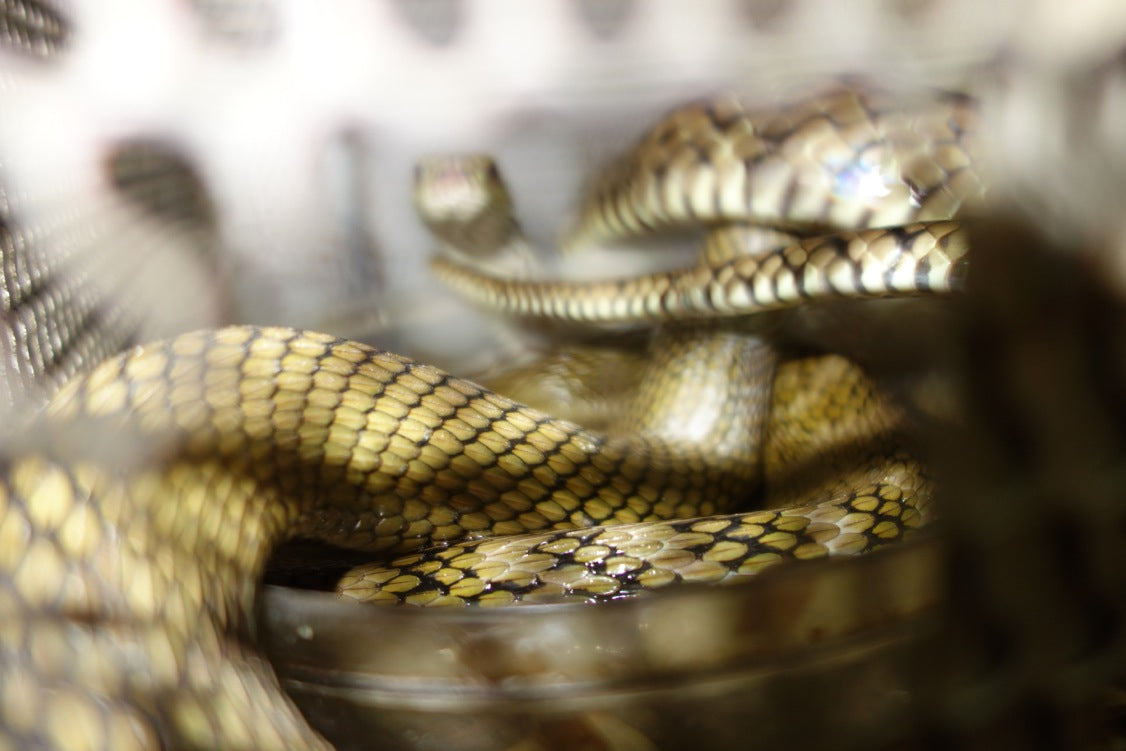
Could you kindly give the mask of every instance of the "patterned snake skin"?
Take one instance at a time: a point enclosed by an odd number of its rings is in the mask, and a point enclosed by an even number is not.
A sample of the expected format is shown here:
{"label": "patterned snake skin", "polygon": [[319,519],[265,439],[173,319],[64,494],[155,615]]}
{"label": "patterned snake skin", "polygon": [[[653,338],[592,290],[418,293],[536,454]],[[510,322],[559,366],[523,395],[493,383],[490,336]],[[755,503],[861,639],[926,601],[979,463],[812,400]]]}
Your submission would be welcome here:
{"label": "patterned snake skin", "polygon": [[[1063,19],[1049,8],[981,8],[977,3],[859,3],[846,20],[813,1],[740,6],[736,11],[757,42],[732,70],[742,74],[773,54],[802,66],[801,39],[826,71],[905,69],[922,83],[978,81],[995,126],[988,147],[999,163],[997,217],[969,234],[976,254],[965,319],[935,337],[953,353],[967,421],[936,444],[945,489],[938,500],[950,542],[943,571],[949,595],[910,667],[921,702],[896,731],[932,744],[976,742],[977,746],[1086,746],[1102,735],[1106,707],[1123,704],[1106,686],[1122,678],[1124,663],[1122,452],[1122,280],[1116,199],[1121,169],[1113,92],[1122,90],[1114,62],[1123,37],[1119,11],[1099,2]],[[317,747],[302,718],[291,711],[246,700],[277,688],[261,661],[206,627],[193,634],[187,654],[176,654],[168,619],[180,623],[214,583],[183,578],[174,546],[120,592],[130,609],[149,602],[148,621],[128,623],[111,619],[104,632],[90,627],[108,582],[68,570],[58,550],[95,555],[106,547],[135,556],[159,514],[140,521],[133,534],[83,535],[93,511],[78,492],[76,504],[37,504],[36,537],[18,513],[0,531],[5,566],[23,571],[22,587],[35,592],[43,570],[68,584],[30,620],[3,619],[0,702],[7,744],[123,748],[158,745],[152,705],[174,706],[181,746]],[[11,403],[39,398],[37,371],[45,368],[56,385],[107,353],[68,346],[67,332],[78,329],[117,332],[120,344],[150,336],[147,317],[122,302],[121,284],[76,251],[71,261],[53,251],[97,248],[97,238],[128,238],[127,249],[163,237],[172,246],[197,247],[198,239],[172,237],[111,205],[37,212],[42,194],[21,169],[20,113],[39,111],[37,71],[75,51],[93,63],[97,33],[85,6],[15,0],[0,4],[1,93],[15,106],[5,108],[0,198],[4,271],[5,384]],[[116,480],[23,456],[88,455],[92,465],[135,466],[138,458],[176,454],[160,442],[124,440],[111,449],[80,430],[68,446],[28,432],[6,470],[20,492],[64,499],[67,490]],[[268,49],[294,20],[270,3],[191,3],[205,38],[245,50]],[[666,44],[660,30],[677,12],[619,3],[616,12],[583,21],[600,44],[630,32]],[[487,46],[484,37],[458,33],[472,13],[461,9],[421,32],[438,44]],[[816,698],[777,710],[792,739],[820,722]],[[105,687],[108,695],[136,698],[93,702],[68,676]],[[239,548],[222,516],[200,532],[229,538],[211,550]],[[213,624],[247,612],[244,591],[235,606],[212,604]],[[736,26],[718,5],[700,10],[713,31]],[[0,588],[4,613],[26,612],[9,581]],[[146,593],[170,581],[176,594],[157,607]],[[193,153],[181,136],[158,144],[163,154]],[[41,364],[12,371],[13,354],[33,353]],[[501,77],[500,92],[527,91],[528,80]],[[520,65],[541,83],[551,80],[550,66]],[[184,420],[231,405],[196,405],[184,410]],[[64,627],[53,613],[65,606],[83,615]],[[983,61],[1005,70],[1004,82],[981,76]],[[132,672],[141,654],[158,668],[151,676]],[[669,85],[669,98],[694,93],[694,82]],[[905,48],[930,66],[897,65]],[[1016,125],[1031,120],[1045,136],[1037,141]],[[60,309],[77,317],[50,334]],[[52,285],[51,259],[71,282]],[[573,12],[552,4],[550,24]],[[697,33],[689,24],[671,22],[685,39]],[[248,434],[231,439],[228,450],[258,438]],[[414,11],[397,11],[413,28],[419,34]],[[172,167],[182,184],[199,178]],[[99,125],[118,136],[111,117]],[[148,396],[132,391],[119,404]],[[355,29],[395,26],[352,23]],[[313,337],[311,352],[327,345]]]}
{"label": "patterned snake skin", "polygon": [[[774,364],[753,328],[688,329],[662,337],[653,383],[641,385],[631,429],[619,437],[595,435],[430,368],[353,343],[295,330],[236,327],[180,337],[130,351],[69,382],[48,405],[46,419],[27,428],[48,442],[44,451],[10,457],[3,477],[12,621],[3,644],[21,679],[44,686],[74,682],[84,687],[74,700],[86,713],[107,700],[117,707],[100,726],[105,733],[137,712],[151,719],[137,730],[187,744],[229,745],[243,733],[264,734],[272,706],[279,716],[268,728],[276,742],[316,741],[238,643],[267,557],[277,543],[297,533],[372,552],[400,553],[436,543],[549,529],[589,528],[506,542],[453,546],[434,558],[395,561],[391,575],[365,574],[359,582],[412,604],[507,603],[527,595],[577,594],[589,599],[612,598],[640,589],[751,574],[782,559],[862,552],[895,539],[922,522],[929,490],[914,458],[878,447],[853,476],[831,478],[836,490],[812,497],[805,507],[719,517],[757,481],[764,411]],[[877,437],[891,428],[882,403],[839,367],[829,396],[864,414]],[[109,654],[134,650],[133,669],[124,676],[113,666],[75,673],[71,651],[90,638]],[[27,729],[14,728],[15,741],[67,745],[65,739],[37,734],[54,723],[37,719]],[[23,664],[29,640],[53,638],[48,664]],[[200,687],[233,669],[241,689],[216,696]],[[923,288],[949,286],[954,264],[935,264]],[[95,432],[118,436],[105,454],[82,449]],[[684,522],[636,527],[629,522],[679,518]],[[187,666],[193,658],[204,672],[194,680]],[[251,703],[262,720],[245,713]]]}
{"label": "patterned snake skin", "polygon": [[[982,191],[972,155],[973,115],[964,100],[931,100],[917,111],[893,109],[876,94],[855,89],[834,91],[783,109],[781,116],[749,115],[729,102],[680,109],[667,118],[605,177],[589,207],[582,237],[623,232],[605,225],[610,214],[624,224],[646,216],[645,232],[693,220],[707,224],[722,222],[729,253],[716,251],[715,229],[698,272],[683,274],[678,285],[669,274],[637,281],[573,284],[551,291],[542,283],[524,291],[522,312],[603,323],[712,316],[730,318],[806,299],[945,290],[956,284],[964,247],[948,241],[958,225],[948,222],[830,237],[768,251],[741,250],[731,240],[735,231],[751,237],[756,230],[731,223],[757,221],[826,227],[945,216]],[[857,466],[838,470],[829,488],[774,499],[778,505],[824,505],[697,523],[616,528],[599,535],[565,532],[517,542],[490,542],[394,561],[394,568],[354,573],[343,582],[351,597],[445,605],[484,597],[486,602],[572,595],[598,600],[679,581],[718,581],[756,571],[786,555],[806,560],[831,553],[862,552],[921,523],[929,488],[915,460],[884,445],[856,458]],[[746,348],[734,344],[744,333],[689,328],[653,340],[653,361],[630,417],[614,427],[622,432],[698,442],[723,456],[734,443],[746,446],[741,458],[750,478],[758,463],[756,430],[764,410],[755,392],[769,393],[775,357],[757,333]],[[436,236],[456,253],[477,259],[523,252],[511,201],[492,162],[471,157],[428,160],[420,170],[414,199]],[[858,380],[837,369],[819,385],[875,437],[896,422]],[[496,301],[503,283],[439,259],[448,276],[461,272],[465,290],[487,290]],[[750,427],[734,436],[720,425],[715,439],[700,418],[713,414],[741,414]],[[836,428],[813,408],[804,416],[808,440],[816,442]],[[855,185],[859,175],[877,176],[883,187],[869,195]],[[760,168],[788,187],[784,192],[755,176]],[[782,162],[779,154],[816,154],[810,162]],[[664,197],[655,204],[622,200],[638,195]],[[728,365],[743,359],[761,363],[752,371]],[[766,435],[798,431],[779,422]],[[680,196],[689,196],[696,206],[685,214]],[[668,185],[648,185],[654,174]]]}

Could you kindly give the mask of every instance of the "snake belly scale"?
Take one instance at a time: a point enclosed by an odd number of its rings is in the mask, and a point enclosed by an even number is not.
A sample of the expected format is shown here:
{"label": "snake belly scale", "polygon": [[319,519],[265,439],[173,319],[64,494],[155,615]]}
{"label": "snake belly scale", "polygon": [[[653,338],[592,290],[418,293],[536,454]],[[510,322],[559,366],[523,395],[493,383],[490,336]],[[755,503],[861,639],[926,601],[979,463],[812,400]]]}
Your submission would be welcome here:
{"label": "snake belly scale", "polygon": [[[125,352],[66,385],[27,430],[27,442],[6,452],[0,482],[0,747],[209,748],[326,747],[281,691],[265,661],[244,644],[253,637],[252,602],[270,549],[297,534],[404,558],[391,579],[377,583],[394,599],[409,599],[417,579],[457,568],[446,591],[424,590],[419,598],[511,602],[530,581],[529,572],[557,587],[599,597],[677,580],[716,580],[731,572],[752,573],[781,558],[862,552],[923,523],[927,479],[912,458],[883,445],[813,504],[731,515],[757,474],[760,446],[675,440],[656,431],[612,436],[584,430],[428,366],[354,342],[292,329],[240,326],[185,335]],[[428,544],[539,531],[506,559],[497,587],[486,587],[474,562],[486,546],[504,547],[504,541],[484,540],[448,549],[446,559],[411,559]],[[929,233],[947,265],[927,262],[926,290],[956,287],[961,249],[946,255],[957,227],[935,234],[929,226],[908,232],[910,242]],[[780,375],[782,392],[818,376],[799,367]],[[740,431],[719,414],[712,425],[727,438]],[[882,434],[884,406],[874,399],[873,425]],[[858,378],[858,370],[841,360],[840,376]],[[735,368],[728,383],[737,384],[750,375]],[[681,299],[716,298],[686,290]],[[655,305],[673,318],[679,306]],[[655,528],[639,522],[676,519]]]}

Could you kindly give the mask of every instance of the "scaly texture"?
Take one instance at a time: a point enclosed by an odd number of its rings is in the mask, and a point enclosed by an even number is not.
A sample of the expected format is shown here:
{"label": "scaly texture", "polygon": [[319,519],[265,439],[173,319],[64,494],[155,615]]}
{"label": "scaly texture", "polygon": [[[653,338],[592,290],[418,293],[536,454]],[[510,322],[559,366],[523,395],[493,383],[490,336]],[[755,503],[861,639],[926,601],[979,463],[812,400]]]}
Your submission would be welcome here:
{"label": "scaly texture", "polygon": [[[595,183],[566,244],[570,248],[669,228],[696,227],[710,230],[699,263],[689,268],[600,283],[518,280],[502,277],[439,256],[432,264],[438,277],[475,303],[506,314],[586,322],[662,321],[736,316],[785,307],[813,297],[861,298],[946,290],[960,283],[966,235],[952,220],[964,205],[980,200],[986,188],[979,170],[978,117],[973,102],[961,96],[934,94],[908,102],[866,87],[839,86],[768,113],[749,111],[736,100],[726,99],[680,108],[659,123]],[[500,214],[511,205],[497,198],[496,173],[481,179]]]}
{"label": "scaly texture", "polygon": [[[394,556],[466,538],[537,532],[539,537],[452,546],[446,559],[404,559],[392,578],[379,581],[381,596],[428,604],[509,602],[531,591],[606,599],[646,587],[751,574],[782,559],[856,553],[898,538],[924,520],[928,486],[913,459],[888,444],[888,414],[872,399],[876,441],[836,493],[789,500],[795,507],[710,519],[700,518],[730,511],[760,480],[773,359],[757,327],[737,321],[665,332],[665,354],[645,378],[620,435],[595,434],[404,358],[320,334],[277,328],[237,327],[186,335],[129,351],[65,386],[0,473],[0,539],[7,543],[0,568],[4,618],[1,718],[12,745],[74,746],[93,736],[96,745],[165,745],[210,748],[315,746],[321,743],[284,697],[263,660],[242,645],[253,636],[252,597],[272,547],[295,534]],[[813,269],[801,284],[767,280],[783,305],[853,284],[866,285],[865,294],[946,289],[955,281],[962,249],[952,224],[928,224],[789,249],[790,271]],[[680,288],[683,301],[704,301],[709,312],[752,291],[770,272],[756,266],[722,297],[704,283]],[[69,697],[60,703],[20,698],[47,688]],[[664,303],[665,314],[685,318],[690,306]],[[729,263],[770,263],[770,256],[740,255]],[[894,259],[868,280],[865,269],[882,258]],[[851,390],[845,401],[858,407],[866,392]],[[423,586],[418,575],[437,577],[443,588]],[[851,245],[861,254],[840,266]],[[57,722],[64,710],[80,722]],[[481,564],[483,550],[501,554]],[[749,312],[736,303],[726,315]]]}
{"label": "scaly texture", "polygon": [[[400,557],[387,564],[352,569],[338,584],[343,596],[363,601],[433,606],[489,605],[578,599],[597,602],[686,582],[719,583],[754,574],[786,560],[807,560],[832,555],[856,555],[902,539],[905,533],[922,525],[929,515],[930,480],[918,461],[898,445],[894,428],[900,416],[856,365],[838,356],[803,358],[783,364],[775,378],[764,459],[769,504],[786,507],[692,520],[625,525],[480,541]],[[763,388],[760,380],[748,382],[748,387]]]}
{"label": "scaly texture", "polygon": [[728,317],[785,308],[811,298],[867,298],[932,291],[948,291],[960,284],[968,248],[964,231],[956,222],[936,222],[891,228],[838,233],[800,241],[768,253],[740,256],[715,266],[699,266],[629,279],[601,282],[526,281],[501,278],[439,258],[432,265],[438,277],[467,298],[487,308],[512,315],[598,323],[683,320]]}
{"label": "scaly texture", "polygon": [[570,242],[575,245],[682,225],[743,221],[801,229],[820,228],[853,229],[890,226],[951,218],[968,202],[981,197],[985,188],[977,167],[977,113],[969,99],[952,95],[932,95],[914,103],[863,86],[838,88],[774,111],[748,111],[738,100],[724,99],[679,109],[655,127],[593,186]]}
{"label": "scaly texture", "polygon": [[[118,735],[196,747],[274,747],[315,742],[261,661],[238,646],[248,630],[254,591],[268,553],[276,543],[298,533],[372,551],[402,552],[429,543],[466,537],[709,514],[724,510],[745,482],[747,457],[649,438],[601,436],[533,411],[438,370],[358,344],[291,330],[237,327],[187,335],[131,351],[74,380],[52,402],[45,423],[34,427],[49,448],[8,459],[0,482],[0,589],[3,613],[1,717],[13,744],[70,747],[70,732],[118,740]],[[70,703],[38,706],[37,689],[72,686]],[[69,726],[43,714],[72,706],[84,722]],[[95,436],[116,435],[110,446]]]}
{"label": "scaly texture", "polygon": [[[487,277],[478,268],[521,245],[508,193],[493,162],[486,157],[443,157],[425,161],[416,174],[415,202],[447,257],[434,263],[446,280],[507,312],[600,323],[742,317],[806,299],[946,291],[960,282],[965,248],[959,225],[948,221],[833,235],[791,243],[790,235],[742,223],[753,218],[800,225],[813,223],[813,215],[782,206],[770,217],[765,198],[730,172],[733,164],[770,172],[767,155],[789,151],[815,154],[807,162],[796,156],[786,177],[772,176],[801,206],[821,205],[818,221],[867,225],[888,218],[948,218],[965,186],[950,186],[944,176],[974,173],[968,156],[949,174],[935,165],[964,135],[970,111],[962,100],[939,100],[922,114],[875,112],[866,93],[843,90],[796,106],[760,125],[732,113],[730,103],[680,109],[642,140],[594,194],[584,225],[593,233],[613,236],[679,225],[691,219],[724,223],[710,230],[701,262],[693,269],[610,283],[532,283]],[[827,399],[809,400],[772,428],[777,442],[769,457],[778,476],[768,491],[780,503],[798,506],[805,521],[844,518],[842,526],[815,526],[809,536],[774,545],[776,531],[751,523],[768,542],[765,547],[734,518],[674,557],[657,540],[682,538],[682,528],[667,525],[641,526],[620,533],[621,546],[547,538],[455,547],[353,571],[340,585],[346,595],[360,599],[427,604],[498,603],[565,596],[600,599],[677,581],[751,573],[784,556],[815,557],[833,550],[857,554],[901,535],[904,526],[918,526],[930,488],[917,461],[895,445],[896,413],[881,402],[866,379],[831,361],[796,365],[781,398],[799,400],[804,390],[791,385],[827,370],[817,383]],[[762,322],[665,326],[655,338],[637,399],[614,424],[620,432],[711,446],[718,452],[742,445],[750,480],[759,481],[777,355]],[[862,217],[828,215],[848,201],[867,203]],[[863,167],[879,183],[841,185],[842,178]],[[661,199],[665,191],[700,202],[691,212]],[[739,429],[729,438],[719,414],[735,414]],[[858,496],[881,499],[862,512],[847,503]],[[867,538],[854,536],[858,523],[880,531]],[[880,515],[904,516],[907,525],[891,524]],[[479,232],[482,226],[510,228],[502,234]],[[810,471],[817,461],[828,462],[831,472]],[[738,374],[724,363],[744,362]]]}
{"label": "scaly texture", "polygon": [[[1067,123],[1066,138],[1059,137],[1065,132],[1024,110],[1009,120],[1021,123],[1021,128],[1044,134],[1042,140],[1005,137],[1006,141],[1017,144],[1009,158],[1009,168],[1024,163],[1032,177],[1026,183],[1051,186],[1088,211],[1091,204],[1101,205],[1111,218],[1117,216],[1111,204],[1121,192],[1114,189],[1101,190],[1080,178],[1075,157],[1086,151],[1100,164],[1113,164],[1115,149],[1106,147],[1116,121],[1112,110],[1079,106],[1098,96],[1111,107],[1118,97],[1102,95],[1106,92],[1084,64],[1075,65],[1075,60],[1114,60],[1113,38],[1119,33],[1112,3],[1094,3],[1079,10],[1059,4],[1002,4],[987,7],[974,3],[863,2],[849,8],[849,14],[830,13],[832,3],[791,2],[722,4],[724,14],[730,13],[728,6],[742,11],[721,26],[740,34],[739,47],[754,51],[745,66],[758,67],[782,50],[786,51],[773,63],[780,68],[806,70],[813,59],[823,66],[884,67],[910,79],[921,74],[924,78],[944,66],[961,69],[952,78],[975,76],[979,72],[965,66],[965,60],[1002,60],[1007,67],[1002,78],[1020,83],[1020,78],[1035,78],[1039,87],[1024,91],[1026,99],[1042,102],[1044,114],[1055,114]],[[1032,294],[1032,290],[1044,291],[1039,280],[1018,287],[1029,294],[1033,316],[1017,315],[1009,303],[995,316],[1010,326],[1001,333],[1008,335],[1016,329],[1048,352],[1046,361],[1058,367],[1035,370],[1035,390],[1028,389],[1028,371],[1015,365],[1031,362],[1028,350],[1009,351],[995,347],[998,331],[982,327],[990,335],[981,350],[988,354],[985,366],[975,365],[988,377],[990,389],[981,388],[981,420],[1008,452],[1028,451],[1029,437],[1051,438],[1063,444],[1062,450],[1032,456],[1020,464],[1005,456],[1003,461],[977,461],[967,475],[964,525],[977,545],[978,556],[964,563],[958,582],[974,582],[979,609],[1001,614],[1012,624],[1012,630],[1001,630],[979,611],[958,611],[958,619],[970,628],[981,628],[984,637],[954,652],[952,663],[965,653],[987,644],[997,646],[999,634],[1004,642],[1029,649],[1029,662],[1039,666],[1037,644],[1041,640],[1054,655],[1060,651],[1060,638],[1030,639],[1040,624],[1058,624],[1062,619],[1045,617],[1045,613],[1083,612],[1073,606],[1079,598],[1091,599],[1090,585],[1097,582],[1112,596],[1123,590],[1108,573],[1126,570],[1111,557],[1095,555],[1088,559],[1091,570],[1079,571],[1057,567],[1067,575],[1059,588],[1063,598],[1043,587],[1042,569],[1052,570],[1048,556],[1062,544],[1057,532],[1060,515],[1054,508],[1050,514],[1025,500],[1039,488],[1070,488],[1081,495],[1104,492],[1108,499],[1098,510],[1078,510],[1068,503],[1069,510],[1079,522],[1063,543],[1074,541],[1076,549],[1089,550],[1100,540],[1108,542],[1108,550],[1120,550],[1121,515],[1108,516],[1105,509],[1120,508],[1115,490],[1121,486],[1108,471],[1101,477],[1108,482],[1091,482],[1097,476],[1089,471],[1076,472],[1072,461],[1076,446],[1092,442],[1104,450],[1119,445],[1106,438],[1099,419],[1108,419],[1122,399],[1107,398],[1098,388],[1122,381],[1111,372],[1100,369],[1094,378],[1065,380],[1052,377],[1065,356],[1081,349],[1085,353],[1103,353],[1107,329],[1111,326],[1102,315],[1090,315],[1085,328],[1066,329],[1064,335],[1045,337],[1035,314],[1042,309],[1042,298]],[[1115,655],[1082,653],[1054,674],[1034,675],[1035,691],[1029,698],[1025,713],[1016,715],[1026,731],[1021,738],[1034,743],[1061,743],[1064,738],[1054,715],[1047,719],[1045,710],[1077,692],[1077,686],[1090,679],[1092,665],[1122,664],[1120,648],[1117,660],[1106,659]],[[615,18],[596,40],[616,53],[628,48],[638,69],[662,71],[661,67],[631,54],[643,40],[642,50],[665,45],[667,35],[650,33],[652,29],[678,28],[688,35],[688,41],[701,40],[701,30],[670,22],[668,13],[648,4],[605,4],[622,12],[608,11]],[[980,650],[982,668],[974,675],[982,682],[965,696],[952,698],[949,722],[941,726],[965,731],[968,713],[977,718],[997,708],[988,704],[989,697],[1001,694],[1010,702],[1018,682],[1031,683],[1024,665],[1002,665],[1010,670],[999,678],[995,650]],[[481,22],[482,8],[470,13],[462,4],[452,4],[454,18],[443,43],[462,46],[461,52],[475,44],[481,49],[496,39],[482,34],[458,34],[457,21],[470,17],[476,29],[494,28],[497,34],[509,33],[507,24]],[[575,65],[542,66],[540,57],[527,67],[536,72],[530,82],[528,76],[514,76],[509,85],[522,91],[550,89],[564,75],[568,94],[579,88],[573,80]],[[8,44],[27,49],[55,48],[42,43],[56,34],[24,33],[22,24],[0,35]],[[1044,412],[1055,419],[1030,432],[1028,423],[1017,423],[1019,430],[996,418],[998,411],[1003,417],[1022,408]],[[999,498],[1010,501],[995,514],[1004,521],[995,529],[977,524],[980,507]],[[58,693],[64,703],[52,716],[72,721],[72,727],[82,727],[81,716],[65,691]],[[816,722],[818,701],[795,702],[795,724]],[[113,39],[124,46],[133,38],[145,46],[160,35],[161,29],[149,34],[144,24],[138,24],[137,31]],[[1098,235],[1104,224],[1087,225],[1089,236],[1099,236],[1099,247],[1092,253],[1114,258],[1117,245]],[[464,110],[485,110],[485,116],[500,120],[477,96],[454,97]],[[678,46],[722,61],[725,55],[716,53],[717,44],[690,43]],[[504,88],[507,77],[500,75],[480,75],[491,95]],[[542,19],[543,28],[559,27],[560,16],[537,9],[528,15]],[[488,58],[498,71],[509,65],[512,57],[490,48]],[[365,38],[363,48],[385,48],[386,54],[400,58],[404,52],[398,44],[373,44]],[[1011,524],[1018,518],[1043,535],[1014,535]],[[1014,578],[1005,575],[1015,569],[1027,572],[1029,586],[1007,587]],[[1019,555],[991,543],[994,539],[1015,540],[1023,547]],[[391,111],[379,91],[365,90],[363,99]],[[444,54],[449,66],[438,77],[465,63],[467,55]],[[1074,417],[1081,412],[1071,407],[1090,402],[1096,422]],[[15,8],[19,14],[42,3],[4,2],[4,9]],[[342,54],[330,56],[337,66],[354,65],[355,55]],[[1112,369],[1114,358],[1092,357],[1081,361]],[[1000,477],[995,486],[982,481],[981,474],[994,469]],[[65,68],[84,76],[82,59],[68,62]],[[1067,75],[1048,87],[1041,85],[1065,66]],[[694,7],[682,13],[718,15],[716,9]],[[591,47],[578,46],[572,56],[585,61]],[[1094,343],[1083,344],[1074,331],[1090,331]],[[1032,268],[1024,262],[1025,246],[1012,258],[1023,268]],[[354,24],[365,32],[394,24]],[[616,34],[627,39],[613,47],[603,41],[602,34],[612,40]],[[1121,626],[1121,616],[1104,631],[1112,637]],[[700,26],[710,36],[721,28],[717,22]],[[679,69],[696,70],[696,57],[683,66],[677,59]],[[1007,387],[1012,383],[1027,385],[1014,396]],[[605,75],[606,68],[597,64],[588,66],[598,76]],[[1055,472],[1045,470],[1045,457],[1060,459],[1059,465],[1047,463]],[[356,49],[340,45],[338,37],[328,36],[335,49]],[[1038,225],[1056,227],[1052,220],[1036,216]],[[496,20],[511,10],[500,6],[493,11]],[[573,34],[566,39],[570,45],[588,41]],[[843,44],[822,45],[822,39],[849,40]],[[1010,365],[1020,371],[1007,378],[1003,368]],[[241,86],[243,77],[226,75],[225,79]],[[9,102],[6,118],[22,108]],[[396,89],[403,88],[398,77],[387,77]],[[578,5],[584,14],[601,4]],[[1004,282],[1010,277],[1002,271],[992,281]],[[550,56],[559,47],[547,44],[545,56]],[[1010,597],[998,606],[996,598],[999,592]],[[847,732],[832,735],[834,740],[848,740]],[[533,35],[514,35],[514,45]],[[42,713],[30,711],[20,717],[43,717]],[[302,34],[298,36],[304,47],[313,48]],[[336,80],[339,68],[334,66],[328,75]],[[1103,454],[1096,450],[1084,455],[1102,458]],[[169,23],[180,23],[180,15],[170,16]],[[96,54],[98,45],[82,44]],[[194,24],[178,24],[183,29],[196,29]],[[1028,618],[1014,603],[1028,608]],[[1003,655],[1011,661],[1012,650],[1005,649]],[[532,51],[525,45],[519,48],[521,54]],[[68,24],[63,42],[72,35]],[[1069,310],[1087,310],[1078,303]],[[402,9],[419,7],[414,4],[403,4]],[[1102,619],[1091,618],[1088,623],[1102,623]],[[199,66],[206,76],[211,67]],[[963,445],[960,457],[970,453]],[[211,118],[194,118],[201,121],[216,122]],[[1072,493],[1059,493],[1062,501]],[[999,708],[1008,714],[1008,703]],[[340,96],[350,96],[352,92],[342,91]],[[656,24],[649,18],[658,13]],[[1114,166],[1103,171],[1114,174]],[[1093,113],[1107,116],[1083,117]],[[1040,278],[1052,278],[1050,271]],[[1004,297],[988,298],[1007,302]],[[220,95],[219,102],[231,99]],[[284,54],[274,59],[289,59]],[[675,80],[667,88],[675,89]],[[901,53],[889,55],[891,49]]]}

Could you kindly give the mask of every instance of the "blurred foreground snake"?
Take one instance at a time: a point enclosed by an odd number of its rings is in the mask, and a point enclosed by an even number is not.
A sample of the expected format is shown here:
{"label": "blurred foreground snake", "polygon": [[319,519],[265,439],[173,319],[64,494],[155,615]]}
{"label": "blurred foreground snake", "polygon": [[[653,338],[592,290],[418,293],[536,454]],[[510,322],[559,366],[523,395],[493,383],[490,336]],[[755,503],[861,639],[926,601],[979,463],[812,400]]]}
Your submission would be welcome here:
{"label": "blurred foreground snake", "polygon": [[[283,693],[266,661],[244,643],[253,635],[252,605],[263,568],[275,545],[297,534],[382,554],[391,565],[346,576],[353,597],[431,604],[503,604],[530,597],[611,598],[680,581],[716,581],[753,573],[781,559],[859,553],[897,538],[926,520],[929,482],[917,461],[895,441],[896,411],[853,365],[839,357],[803,358],[777,366],[767,312],[818,298],[863,298],[945,291],[957,286],[965,265],[966,239],[951,217],[984,190],[975,168],[974,109],[964,98],[938,95],[907,103],[844,87],[774,112],[749,112],[730,99],[685,107],[660,124],[589,193],[575,245],[691,224],[708,230],[702,259],[681,269],[608,282],[535,281],[494,276],[476,263],[521,253],[504,194],[486,172],[484,195],[500,204],[480,227],[471,217],[430,214],[429,223],[449,251],[434,267],[449,284],[506,313],[583,322],[661,324],[636,398],[606,433],[589,431],[407,358],[314,332],[244,326],[194,333],[132,349],[67,384],[26,430],[27,442],[6,453],[0,477],[0,747],[115,748],[155,747],[256,748],[324,746]],[[813,437],[862,445],[810,482],[784,468],[816,464]],[[441,185],[443,168],[458,161],[428,163],[421,175]],[[768,510],[738,511],[764,485]],[[480,259],[457,259],[459,246]]]}

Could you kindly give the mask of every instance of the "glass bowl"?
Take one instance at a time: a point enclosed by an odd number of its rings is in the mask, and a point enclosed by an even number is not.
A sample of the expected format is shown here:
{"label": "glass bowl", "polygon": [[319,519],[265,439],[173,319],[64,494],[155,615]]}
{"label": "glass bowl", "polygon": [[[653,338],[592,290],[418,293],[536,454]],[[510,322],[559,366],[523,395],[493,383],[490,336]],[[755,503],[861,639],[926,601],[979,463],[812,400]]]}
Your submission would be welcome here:
{"label": "glass bowl", "polygon": [[285,687],[315,727],[340,748],[493,750],[797,747],[871,747],[895,742],[909,730],[913,707],[911,668],[920,640],[933,633],[932,615],[940,599],[937,543],[921,539],[859,558],[784,565],[734,585],[679,588],[617,602],[439,610],[385,607],[344,602],[327,593],[266,586],[260,599],[260,638]]}

